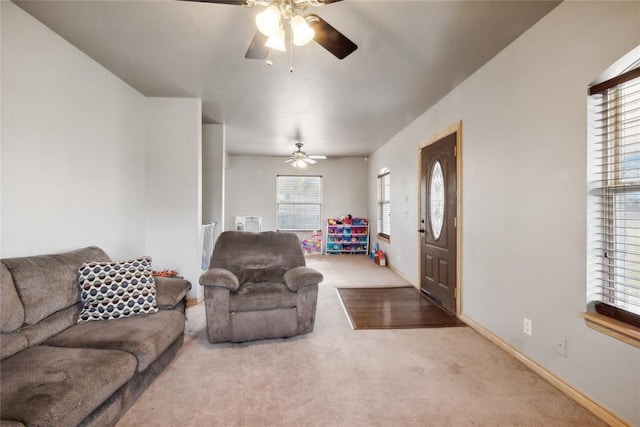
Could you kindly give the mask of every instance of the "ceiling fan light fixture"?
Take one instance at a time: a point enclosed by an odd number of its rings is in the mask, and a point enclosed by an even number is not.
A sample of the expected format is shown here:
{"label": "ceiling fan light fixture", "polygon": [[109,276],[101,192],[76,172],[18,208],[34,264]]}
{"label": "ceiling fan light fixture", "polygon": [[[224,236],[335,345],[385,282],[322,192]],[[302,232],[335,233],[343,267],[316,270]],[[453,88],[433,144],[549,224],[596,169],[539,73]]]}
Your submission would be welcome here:
{"label": "ceiling fan light fixture", "polygon": [[295,160],[291,163],[293,167],[299,169],[303,169],[307,167],[307,163],[302,159],[301,160],[300,158]]}
{"label": "ceiling fan light fixture", "polygon": [[301,169],[307,168],[309,166],[317,163],[318,162],[311,157],[322,158],[327,158],[324,156],[309,156],[303,151],[301,149],[303,145],[300,141],[295,144],[297,148],[285,162],[286,163],[290,163],[294,168]]}
{"label": "ceiling fan light fixture", "polygon": [[296,46],[300,46],[304,45],[308,43],[313,39],[315,35],[315,31],[311,28],[304,17],[300,15],[295,15],[291,20],[291,27],[293,34],[293,42]]}
{"label": "ceiling fan light fixture", "polygon": [[284,52],[286,52],[285,41],[285,34],[284,30],[281,26],[279,30],[275,35],[269,37],[265,45],[267,47]]}
{"label": "ceiling fan light fixture", "polygon": [[279,7],[276,5],[271,5],[261,12],[256,15],[256,24],[260,32],[266,36],[271,37],[278,33],[281,27],[281,15]]}

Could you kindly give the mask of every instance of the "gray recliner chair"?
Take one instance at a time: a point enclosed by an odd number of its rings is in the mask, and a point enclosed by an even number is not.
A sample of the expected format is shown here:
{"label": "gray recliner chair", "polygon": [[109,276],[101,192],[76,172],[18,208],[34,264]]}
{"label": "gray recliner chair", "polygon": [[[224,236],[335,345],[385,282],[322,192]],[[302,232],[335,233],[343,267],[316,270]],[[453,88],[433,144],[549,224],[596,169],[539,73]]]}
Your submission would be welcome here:
{"label": "gray recliner chair", "polygon": [[208,337],[211,343],[227,341],[237,342],[286,337],[313,332],[319,283],[323,280],[322,274],[306,266],[304,256],[298,236],[292,233],[272,232],[253,233],[249,232],[227,231],[218,237],[210,262],[209,270],[200,277],[199,282],[204,288],[205,306]]}

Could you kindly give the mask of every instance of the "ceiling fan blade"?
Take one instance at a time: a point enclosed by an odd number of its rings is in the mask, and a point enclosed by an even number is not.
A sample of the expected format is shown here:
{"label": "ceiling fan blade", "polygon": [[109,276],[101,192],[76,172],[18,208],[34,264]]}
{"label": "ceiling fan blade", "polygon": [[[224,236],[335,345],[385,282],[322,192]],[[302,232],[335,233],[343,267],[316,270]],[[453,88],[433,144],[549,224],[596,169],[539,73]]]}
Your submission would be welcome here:
{"label": "ceiling fan blade", "polygon": [[226,4],[233,5],[237,5],[242,6],[246,4],[245,0],[178,0],[181,1],[199,2],[208,3]]}
{"label": "ceiling fan blade", "polygon": [[304,161],[310,164],[314,164],[318,162],[317,161],[312,159],[308,157],[306,157],[302,159]]}
{"label": "ceiling fan blade", "polygon": [[285,159],[284,163],[289,163],[294,161],[296,159],[290,158],[286,160]]}
{"label": "ceiling fan blade", "polygon": [[339,59],[343,59],[357,49],[357,45],[317,15],[308,15],[313,18],[310,20],[309,24],[315,31],[314,40],[323,47]]}
{"label": "ceiling fan blade", "polygon": [[245,54],[245,58],[250,59],[259,59],[263,60],[267,58],[269,53],[269,48],[265,46],[267,40],[267,36],[263,35],[258,29],[255,34],[247,51]]}

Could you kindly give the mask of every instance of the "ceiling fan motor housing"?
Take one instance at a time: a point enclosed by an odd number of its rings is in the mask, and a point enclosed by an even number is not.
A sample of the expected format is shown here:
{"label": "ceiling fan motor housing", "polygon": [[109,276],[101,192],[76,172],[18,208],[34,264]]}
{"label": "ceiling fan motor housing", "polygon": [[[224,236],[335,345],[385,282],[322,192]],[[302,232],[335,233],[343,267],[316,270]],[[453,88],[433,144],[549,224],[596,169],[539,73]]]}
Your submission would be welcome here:
{"label": "ceiling fan motor housing", "polygon": [[[309,41],[308,33],[313,30],[313,40],[337,58],[342,59],[354,52],[357,48],[356,44],[320,17],[314,14],[302,15],[310,6],[319,7],[342,1],[343,0],[182,0],[187,1],[239,5],[249,8],[253,8],[257,6],[268,8],[276,5],[280,13],[280,19],[290,22],[294,16],[302,16],[310,28],[305,31],[306,35],[301,38],[298,44],[304,44]],[[269,38],[257,30],[244,57],[248,59],[257,59],[264,60],[268,58],[270,53],[270,48],[265,46]]]}

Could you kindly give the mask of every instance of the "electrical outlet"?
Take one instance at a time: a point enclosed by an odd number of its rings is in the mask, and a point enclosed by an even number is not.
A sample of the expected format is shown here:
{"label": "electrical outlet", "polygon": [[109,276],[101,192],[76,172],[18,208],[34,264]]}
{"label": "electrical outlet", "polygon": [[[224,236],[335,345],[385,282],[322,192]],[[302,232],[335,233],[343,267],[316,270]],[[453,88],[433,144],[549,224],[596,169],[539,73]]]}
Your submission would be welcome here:
{"label": "electrical outlet", "polygon": [[567,347],[567,341],[566,339],[561,337],[560,339],[559,337],[556,343],[556,349],[555,351],[562,356],[566,357],[567,355],[567,350],[566,345]]}
{"label": "electrical outlet", "polygon": [[532,322],[530,319],[526,318],[524,318],[523,331],[526,335],[531,336],[532,336]]}

